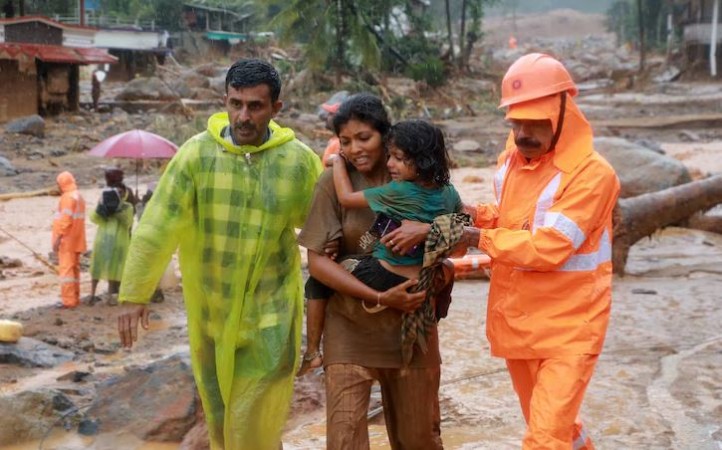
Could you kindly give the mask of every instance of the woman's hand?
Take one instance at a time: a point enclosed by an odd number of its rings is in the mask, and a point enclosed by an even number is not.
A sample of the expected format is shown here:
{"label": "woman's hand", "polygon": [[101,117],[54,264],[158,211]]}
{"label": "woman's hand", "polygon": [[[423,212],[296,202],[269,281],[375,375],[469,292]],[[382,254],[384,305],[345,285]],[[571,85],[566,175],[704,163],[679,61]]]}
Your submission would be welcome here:
{"label": "woman's hand", "polygon": [[404,255],[408,253],[415,245],[424,243],[432,225],[424,223],[407,220],[403,220],[401,226],[382,237],[380,241],[395,254]]}
{"label": "woman's hand", "polygon": [[408,313],[415,311],[424,302],[426,291],[410,293],[406,290],[417,284],[419,280],[408,280],[380,294],[380,304]]}

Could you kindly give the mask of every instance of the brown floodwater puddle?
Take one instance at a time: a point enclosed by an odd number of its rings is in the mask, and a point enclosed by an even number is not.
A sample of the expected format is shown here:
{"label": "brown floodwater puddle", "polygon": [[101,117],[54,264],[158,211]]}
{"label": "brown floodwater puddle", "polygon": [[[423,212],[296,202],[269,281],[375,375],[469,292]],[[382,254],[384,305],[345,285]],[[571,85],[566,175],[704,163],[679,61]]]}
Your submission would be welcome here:
{"label": "brown floodwater puddle", "polygon": [[61,429],[55,429],[47,438],[42,441],[38,440],[3,447],[4,450],[78,450],[91,448],[95,450],[178,450],[180,443],[145,442],[132,435],[126,434],[102,434],[97,436],[89,437],[83,436],[73,432],[68,432]]}

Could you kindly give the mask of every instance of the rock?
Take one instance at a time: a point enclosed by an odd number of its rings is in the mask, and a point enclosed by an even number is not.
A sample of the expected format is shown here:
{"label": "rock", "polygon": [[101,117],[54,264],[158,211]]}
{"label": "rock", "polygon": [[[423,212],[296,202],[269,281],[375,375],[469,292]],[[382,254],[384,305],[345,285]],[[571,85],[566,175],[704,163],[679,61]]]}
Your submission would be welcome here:
{"label": "rock", "polygon": [[35,150],[36,151],[31,151],[26,154],[26,158],[29,160],[36,160],[43,159],[45,155],[39,151]]}
{"label": "rock", "polygon": [[681,140],[688,142],[696,142],[700,141],[700,137],[698,134],[688,130],[684,130],[678,133]]}
{"label": "rock", "polygon": [[8,159],[0,155],[0,176],[14,176],[19,173]]}
{"label": "rock", "polygon": [[186,71],[169,83],[170,87],[182,98],[198,98],[193,95],[198,89],[209,90],[210,86],[209,78],[193,71]]}
{"label": "rock", "polygon": [[595,148],[614,168],[620,180],[621,186],[621,198],[637,196],[645,193],[657,191],[692,181],[688,170],[680,161],[636,144],[621,138],[605,137],[598,137],[593,140]]}
{"label": "rock", "polygon": [[640,139],[635,141],[634,140],[634,144],[641,146],[656,152],[660,154],[667,154],[658,142],[647,139]]}
{"label": "rock", "polygon": [[43,390],[34,391],[24,391],[14,395],[6,395],[0,396],[0,409],[3,413],[3,418],[0,422],[0,448],[21,442],[37,440],[43,437],[47,431],[55,425],[65,412],[74,407],[73,403],[64,395],[56,390]]}
{"label": "rock", "polygon": [[207,426],[204,420],[200,420],[196,424],[186,435],[180,445],[178,450],[210,450],[210,445]]}
{"label": "rock", "polygon": [[85,436],[93,436],[99,433],[99,422],[96,420],[82,419],[78,426],[78,433]]}
{"label": "rock", "polygon": [[193,88],[191,92],[190,98],[198,100],[216,100],[221,101],[221,97],[215,90],[207,88]]}
{"label": "rock", "polygon": [[477,141],[467,139],[459,141],[453,145],[453,150],[457,152],[467,153],[472,152],[481,152],[481,146]]}
{"label": "rock", "polygon": [[219,66],[213,63],[207,63],[202,65],[198,66],[194,69],[195,73],[207,77],[212,77],[225,76],[227,69],[225,66]]}
{"label": "rock", "polygon": [[0,257],[0,267],[5,268],[18,268],[23,266],[23,264],[21,260],[16,258],[2,257]]}
{"label": "rock", "polygon": [[11,133],[26,134],[32,135],[38,137],[43,137],[45,129],[45,122],[43,118],[38,115],[32,115],[19,118],[8,123],[5,128],[7,132]]}
{"label": "rock", "polygon": [[653,77],[653,81],[660,83],[666,83],[674,81],[678,79],[682,72],[678,67],[673,66],[669,66],[665,71]]}
{"label": "rock", "polygon": [[85,380],[90,374],[90,372],[78,371],[71,371],[61,376],[56,378],[56,381],[65,381],[80,382]]}
{"label": "rock", "polygon": [[208,431],[203,408],[198,408],[195,417],[195,424],[191,430],[185,435],[179,447],[179,450],[210,450],[210,445]]}
{"label": "rock", "polygon": [[209,88],[213,90],[217,93],[220,94],[224,94],[225,92],[225,74],[224,76],[220,76],[211,78],[209,80]]}
{"label": "rock", "polygon": [[155,77],[148,78],[137,78],[126,84],[121,92],[116,96],[116,100],[125,101],[148,100],[176,100],[180,97],[174,92],[161,80]]}
{"label": "rock", "polygon": [[13,364],[18,364],[25,367],[54,367],[62,363],[70,361],[75,357],[74,353],[32,338],[22,337],[16,344],[8,344],[0,343],[0,363]]}
{"label": "rock", "polygon": [[155,362],[145,367],[130,369],[125,375],[108,380],[97,387],[97,396],[87,413],[88,419],[100,421],[100,433],[128,432],[143,440],[180,442],[196,421],[196,413],[200,405],[195,393],[195,387],[188,355],[175,355],[166,359]]}

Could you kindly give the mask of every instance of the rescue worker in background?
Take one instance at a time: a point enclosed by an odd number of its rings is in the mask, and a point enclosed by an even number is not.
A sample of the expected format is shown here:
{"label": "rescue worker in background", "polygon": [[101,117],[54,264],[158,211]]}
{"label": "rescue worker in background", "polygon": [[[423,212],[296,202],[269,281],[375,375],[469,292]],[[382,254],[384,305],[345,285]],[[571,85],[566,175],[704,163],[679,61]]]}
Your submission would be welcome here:
{"label": "rescue worker in background", "polygon": [[335,133],[333,126],[333,120],[343,102],[348,96],[348,91],[340,91],[335,94],[325,103],[321,105],[321,109],[325,112],[325,117],[321,117],[325,120],[325,125],[327,129],[333,132],[332,136],[328,141],[322,157],[322,162],[325,168],[333,166],[329,160],[329,156],[338,154],[340,150],[340,142],[338,137]]}
{"label": "rescue worker in background", "polygon": [[303,225],[316,181],[322,169],[320,158],[296,138],[293,131],[272,121],[283,105],[279,98],[282,83],[274,67],[262,60],[246,59],[236,62],[226,74],[225,112],[210,117],[207,131],[192,137],[182,146],[167,167],[133,235],[123,275],[119,299],[124,304],[118,325],[122,346],[130,348],[136,340],[138,321],[147,329],[149,312],[146,306],[176,248],[180,245],[180,259],[193,370],[208,427],[212,450],[278,450],[293,391],[294,372],[299,360],[303,307],[300,256],[294,229]]}
{"label": "rescue worker in background", "polygon": [[89,303],[93,304],[100,300],[94,296],[100,279],[108,281],[108,294],[107,303],[112,306],[117,304],[117,296],[130,241],[130,234],[134,216],[133,211],[133,205],[129,202],[129,198],[133,198],[132,193],[123,183],[123,170],[112,167],[105,170],[106,188],[102,191],[98,206],[90,214],[90,220],[98,226],[94,242],[89,271],[91,275],[91,291]]}
{"label": "rescue worker in background", "polygon": [[56,181],[61,193],[52,228],[52,249],[58,256],[59,265],[58,269],[61,285],[61,308],[74,308],[79,305],[80,287],[80,255],[86,251],[85,216],[85,202],[78,190],[75,179],[70,172],[64,171],[57,176]]}
{"label": "rescue worker in background", "polygon": [[487,314],[487,332],[492,354],[505,359],[527,426],[522,449],[592,449],[593,445],[577,416],[586,390],[603,345],[610,315],[612,271],[612,213],[621,187],[614,170],[593,148],[592,128],[573,100],[578,90],[562,63],[547,55],[534,53],[523,56],[513,63],[503,79],[501,107],[507,107],[506,118],[512,129],[504,152],[500,155],[494,183],[496,203],[469,209],[477,226],[465,229],[462,245],[477,247],[490,256],[492,269]]}
{"label": "rescue worker in background", "polygon": [[513,50],[517,49],[518,45],[517,39],[516,39],[514,35],[510,35],[508,42],[508,45],[509,49]]}

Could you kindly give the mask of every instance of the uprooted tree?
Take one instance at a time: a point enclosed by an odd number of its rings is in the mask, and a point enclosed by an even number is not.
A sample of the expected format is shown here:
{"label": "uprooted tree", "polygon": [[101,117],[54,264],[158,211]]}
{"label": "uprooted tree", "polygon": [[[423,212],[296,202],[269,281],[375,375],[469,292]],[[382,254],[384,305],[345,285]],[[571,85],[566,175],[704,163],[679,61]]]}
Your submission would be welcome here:
{"label": "uprooted tree", "polygon": [[680,185],[659,191],[619,200],[614,215],[613,265],[615,273],[624,274],[628,254],[631,246],[641,239],[651,235],[657,230],[669,226],[676,225],[722,233],[722,220],[705,216],[704,212],[722,202],[722,174],[704,179]]}

